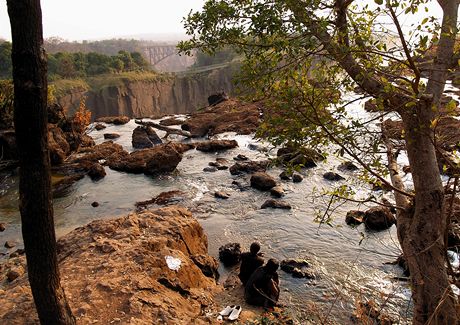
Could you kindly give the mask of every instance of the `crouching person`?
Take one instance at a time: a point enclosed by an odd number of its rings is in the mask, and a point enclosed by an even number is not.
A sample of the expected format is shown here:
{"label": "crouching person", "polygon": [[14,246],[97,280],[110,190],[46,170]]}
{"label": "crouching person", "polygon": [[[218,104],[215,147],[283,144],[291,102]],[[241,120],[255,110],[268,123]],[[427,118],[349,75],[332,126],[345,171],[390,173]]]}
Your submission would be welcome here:
{"label": "crouching person", "polygon": [[274,259],[270,259],[265,266],[259,267],[251,276],[247,282],[245,288],[245,299],[248,304],[265,307],[266,308],[272,308],[276,306],[278,302],[280,290],[279,289],[279,280],[277,272],[279,265],[278,261]]}
{"label": "crouching person", "polygon": [[255,242],[250,245],[250,252],[246,252],[241,254],[241,263],[239,277],[244,286],[245,285],[255,270],[262,266],[264,264],[264,260],[261,256],[263,255],[259,253],[260,247],[260,243]]}

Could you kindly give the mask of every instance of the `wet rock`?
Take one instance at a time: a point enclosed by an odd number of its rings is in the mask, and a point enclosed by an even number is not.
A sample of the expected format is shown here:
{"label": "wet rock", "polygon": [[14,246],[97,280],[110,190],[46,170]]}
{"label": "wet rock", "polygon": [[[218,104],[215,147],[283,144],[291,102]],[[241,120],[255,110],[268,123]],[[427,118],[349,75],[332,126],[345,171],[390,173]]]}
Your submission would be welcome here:
{"label": "wet rock", "polygon": [[90,168],[88,172],[88,176],[94,181],[97,181],[105,177],[106,175],[105,169],[104,168],[101,164],[97,163],[94,163]]}
{"label": "wet rock", "polygon": [[95,201],[91,203],[91,206],[94,207],[98,207],[99,205],[100,204],[96,201]]}
{"label": "wet rock", "polygon": [[52,165],[57,165],[62,164],[67,157],[70,153],[70,146],[62,129],[53,124],[48,124],[48,140],[50,156],[50,161]]}
{"label": "wet rock", "polygon": [[104,135],[104,139],[110,140],[112,139],[116,139],[120,137],[120,135],[116,133],[105,133]]}
{"label": "wet rock", "polygon": [[217,198],[224,199],[228,199],[230,196],[230,194],[226,192],[222,191],[216,191],[214,194],[215,197]]}
{"label": "wet rock", "polygon": [[180,125],[185,121],[182,119],[174,117],[169,117],[171,118],[167,118],[160,121],[159,124],[165,126],[169,126]]}
{"label": "wet rock", "polygon": [[218,92],[220,93],[213,94],[208,97],[208,102],[209,106],[213,106],[218,104],[229,99],[228,95],[224,92]]}
{"label": "wet rock", "polygon": [[118,125],[122,125],[128,123],[130,120],[130,118],[126,116],[110,116],[108,117],[101,117],[95,120],[97,121],[94,122],[100,122],[110,124]]}
{"label": "wet rock", "polygon": [[269,164],[269,161],[248,161],[244,162],[238,162],[233,165],[229,168],[230,173],[233,175],[238,175],[246,173],[250,174],[252,173],[261,172],[265,172]]}
{"label": "wet rock", "polygon": [[237,156],[233,158],[236,161],[246,161],[250,159],[246,156],[242,154],[238,154]]}
{"label": "wet rock", "polygon": [[23,249],[17,249],[17,250],[12,253],[11,253],[9,257],[11,258],[15,258],[25,254],[25,250]]}
{"label": "wet rock", "polygon": [[211,141],[206,141],[197,143],[196,146],[196,150],[204,152],[215,152],[232,149],[233,148],[238,147],[238,144],[236,140],[209,140]]}
{"label": "wet rock", "polygon": [[124,150],[122,146],[111,141],[107,141],[90,148],[85,148],[80,151],[80,155],[72,159],[71,158],[71,162],[79,162],[86,161],[97,162],[104,159],[109,159],[113,156],[128,155],[128,152]]}
{"label": "wet rock", "polygon": [[184,143],[174,142],[170,142],[166,144],[168,145],[168,146],[173,148],[178,152],[182,154],[183,153],[190,150],[195,149],[195,144],[193,143]]}
{"label": "wet rock", "polygon": [[279,179],[286,180],[291,180],[292,174],[292,172],[284,171],[282,172],[281,172],[279,176],[281,178]]}
{"label": "wet rock", "polygon": [[303,181],[303,177],[299,174],[296,173],[296,175],[295,173],[292,177],[292,181],[295,183],[299,183]]}
{"label": "wet rock", "polygon": [[234,185],[241,191],[246,191],[250,189],[250,186],[245,184],[243,184],[239,181],[235,180],[233,182],[232,180],[232,185]]}
{"label": "wet rock", "polygon": [[182,154],[176,151],[174,145],[166,144],[162,144],[151,148],[138,150],[131,153],[122,152],[116,155],[112,155],[107,159],[107,163],[110,168],[119,171],[131,173],[144,173],[147,175],[153,175],[172,172],[175,169],[182,159]]}
{"label": "wet rock", "polygon": [[220,163],[216,161],[217,162],[209,162],[209,166],[213,167],[219,170],[225,170],[229,168],[228,166],[224,165],[223,165]]}
{"label": "wet rock", "polygon": [[229,243],[224,245],[219,248],[219,259],[226,267],[235,265],[240,261],[241,255],[241,247],[239,243]]}
{"label": "wet rock", "polygon": [[387,207],[378,206],[368,209],[365,213],[363,220],[364,223],[368,229],[378,231],[384,230],[389,228],[393,225],[396,224],[396,220],[394,216],[391,212]]}
{"label": "wet rock", "polygon": [[293,277],[300,278],[315,279],[316,277],[314,273],[309,270],[310,266],[310,265],[307,260],[299,259],[287,259],[280,262],[280,269],[287,273],[292,274]]}
{"label": "wet rock", "polygon": [[408,265],[406,260],[403,254],[402,254],[398,256],[398,257],[395,261],[391,262],[387,262],[383,264],[397,265],[402,268],[404,277],[405,276],[408,277],[410,276],[410,273]]}
{"label": "wet rock", "polygon": [[268,199],[262,204],[261,209],[271,208],[278,209],[283,209],[288,210],[292,208],[291,205],[286,202],[278,200],[272,199]]}
{"label": "wet rock", "polygon": [[106,128],[106,126],[100,123],[98,123],[93,127],[98,131],[102,130]]}
{"label": "wet rock", "polygon": [[132,137],[132,144],[133,148],[139,149],[150,148],[158,144],[162,144],[162,141],[152,127],[148,126],[138,126],[133,130]]}
{"label": "wet rock", "polygon": [[169,147],[165,147],[165,150],[160,151],[154,156],[146,162],[146,166],[144,172],[147,175],[153,175],[165,173],[169,173],[175,170],[177,166],[182,160],[182,154],[178,153],[175,149]]}
{"label": "wet rock", "polygon": [[138,208],[144,208],[149,205],[153,204],[162,205],[176,204],[181,201],[185,200],[185,193],[181,191],[175,190],[171,191],[169,191],[160,193],[159,195],[149,200],[145,201],[136,202],[135,205]]}
{"label": "wet rock", "polygon": [[203,171],[206,172],[217,172],[218,170],[218,168],[210,166],[208,167],[203,168]]}
{"label": "wet rock", "polygon": [[331,181],[340,181],[345,179],[345,178],[338,174],[333,172],[326,172],[323,176],[324,179]]}
{"label": "wet rock", "polygon": [[345,218],[345,221],[347,225],[354,226],[362,224],[365,213],[364,211],[354,210],[350,210],[352,211],[348,211]]}
{"label": "wet rock", "polygon": [[1,232],[5,231],[6,227],[5,223],[0,223],[0,232]]}
{"label": "wet rock", "polygon": [[323,155],[313,149],[303,148],[296,149],[292,147],[286,147],[280,148],[277,152],[277,156],[282,163],[286,165],[299,165],[303,167],[308,168],[316,167],[317,165],[316,163],[325,159]]}
{"label": "wet rock", "polygon": [[16,243],[12,241],[6,241],[4,245],[4,247],[10,249],[16,246]]}
{"label": "wet rock", "polygon": [[202,137],[208,134],[213,135],[226,132],[235,132],[238,134],[251,134],[256,130],[260,123],[259,115],[260,113],[259,105],[255,103],[246,103],[236,100],[229,100],[218,104],[215,106],[206,108],[205,110],[192,114],[189,119],[182,124],[181,128],[191,133],[192,137]]}
{"label": "wet rock", "polygon": [[52,192],[53,198],[58,198],[63,197],[68,195],[71,190],[73,184],[84,177],[84,174],[75,174],[77,175],[66,176],[61,179],[52,185]]}
{"label": "wet rock", "polygon": [[258,172],[254,174],[253,174],[250,179],[251,187],[255,188],[262,191],[267,191],[276,186],[276,182],[271,176],[266,173],[262,172]]}
{"label": "wet rock", "polygon": [[337,167],[338,170],[343,171],[355,171],[359,169],[355,164],[349,161],[346,161],[342,163]]}
{"label": "wet rock", "polygon": [[281,186],[274,186],[270,191],[271,195],[277,198],[280,198],[284,196],[285,195],[284,190]]}
{"label": "wet rock", "polygon": [[7,278],[9,282],[11,282],[13,281],[24,274],[25,272],[25,271],[24,267],[20,266],[15,266],[17,267],[14,267],[7,272]]}

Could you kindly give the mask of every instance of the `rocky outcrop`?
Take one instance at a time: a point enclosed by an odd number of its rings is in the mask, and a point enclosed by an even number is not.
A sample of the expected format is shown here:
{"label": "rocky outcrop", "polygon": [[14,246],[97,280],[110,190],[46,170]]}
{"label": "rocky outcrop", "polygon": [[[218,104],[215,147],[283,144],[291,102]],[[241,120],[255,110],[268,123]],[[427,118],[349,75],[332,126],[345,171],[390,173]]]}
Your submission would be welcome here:
{"label": "rocky outcrop", "polygon": [[196,150],[204,152],[215,152],[222,151],[238,147],[238,144],[236,140],[209,140],[211,141],[206,141],[200,142],[196,144]]}
{"label": "rocky outcrop", "polygon": [[119,115],[115,116],[111,116],[101,117],[96,119],[96,122],[100,123],[104,123],[118,125],[122,125],[127,124],[130,120],[131,119],[127,116],[122,115],[118,116]]}
{"label": "rocky outcrop", "polygon": [[[58,257],[62,283],[72,310],[79,324],[193,324],[212,323],[204,311],[213,308],[212,295],[221,289],[216,285],[217,269],[217,261],[207,254],[207,238],[202,228],[187,209],[173,206],[152,211],[147,211],[112,220],[95,221],[85,226],[76,229],[58,241]],[[19,271],[18,277],[1,289],[0,298],[0,324],[39,324],[26,274],[22,276]],[[10,267],[1,268],[1,275],[4,279],[8,271],[12,269],[16,270],[26,262],[24,256],[9,260]]]}
{"label": "rocky outcrop", "polygon": [[58,102],[66,108],[70,113],[74,113],[83,97],[86,97],[86,106],[92,113],[93,118],[98,118],[104,116],[114,116],[125,115],[132,118],[136,117],[161,116],[168,114],[175,114],[193,112],[199,108],[207,106],[207,97],[212,94],[224,89],[227,93],[232,93],[234,88],[232,81],[234,73],[232,66],[223,68],[199,73],[182,74],[176,76],[163,74],[144,80],[128,80],[120,78],[115,85],[109,85],[87,90],[76,88],[69,91],[57,98]]}
{"label": "rocky outcrop", "polygon": [[182,154],[175,149],[175,146],[167,144],[162,144],[152,148],[144,149],[128,153],[125,151],[119,152],[118,154],[110,156],[107,160],[107,164],[111,169],[131,173],[144,173],[150,175],[172,172],[177,166],[182,159]]}
{"label": "rocky outcrop", "polygon": [[160,144],[163,142],[162,141],[157,134],[151,127],[147,126],[138,126],[133,130],[132,139],[132,146],[137,149],[150,148],[154,146],[155,145]]}
{"label": "rocky outcrop", "polygon": [[208,135],[213,135],[225,132],[235,132],[238,134],[250,134],[255,132],[260,123],[260,109],[259,104],[253,103],[247,103],[237,100],[232,99],[225,101],[194,114],[186,121],[182,124],[181,128],[186,131],[189,131],[192,137],[202,137]]}
{"label": "rocky outcrop", "polygon": [[264,172],[267,168],[269,164],[269,161],[245,161],[241,162],[238,162],[233,165],[229,168],[230,173],[233,175],[240,175],[246,173]]}

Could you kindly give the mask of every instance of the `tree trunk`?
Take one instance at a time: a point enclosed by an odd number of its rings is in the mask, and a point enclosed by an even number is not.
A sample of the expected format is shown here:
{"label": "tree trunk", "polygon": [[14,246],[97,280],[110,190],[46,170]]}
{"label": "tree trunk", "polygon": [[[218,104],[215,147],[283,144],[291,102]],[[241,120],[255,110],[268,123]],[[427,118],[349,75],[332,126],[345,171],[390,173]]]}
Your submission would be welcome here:
{"label": "tree trunk", "polygon": [[14,118],[20,167],[19,177],[20,207],[22,226],[22,231],[27,260],[28,276],[39,318],[42,324],[75,324],[75,319],[72,314],[61,285],[58,267],[52,204],[50,192],[50,166],[48,146],[47,115],[47,71],[46,55],[43,48],[43,43],[40,0],[7,0],[11,26],[13,46],[12,53],[14,89]]}
{"label": "tree trunk", "polygon": [[432,118],[431,102],[420,101],[416,108],[417,112],[409,112],[402,116],[406,135],[406,146],[414,183],[415,197],[413,209],[398,213],[398,237],[400,242],[411,273],[412,297],[414,301],[414,313],[413,324],[457,324],[457,312],[445,265],[446,246],[444,241],[447,224],[443,211],[444,201],[444,193],[437,163],[430,125]]}

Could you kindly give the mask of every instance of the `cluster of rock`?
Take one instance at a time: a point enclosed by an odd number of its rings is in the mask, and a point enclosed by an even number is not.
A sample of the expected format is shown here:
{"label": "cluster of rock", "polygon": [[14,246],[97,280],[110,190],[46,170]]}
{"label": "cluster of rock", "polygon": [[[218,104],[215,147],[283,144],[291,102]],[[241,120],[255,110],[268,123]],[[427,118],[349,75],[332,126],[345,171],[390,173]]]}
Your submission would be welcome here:
{"label": "cluster of rock", "polygon": [[[222,289],[216,284],[218,262],[207,254],[207,238],[201,227],[188,210],[175,206],[155,210],[131,214],[122,218],[92,222],[86,226],[76,229],[58,241],[58,255],[62,283],[72,310],[79,323],[86,324],[92,323],[109,324],[113,323],[148,324],[160,323],[169,324],[212,323],[207,313],[220,307],[214,306],[213,295]],[[18,256],[10,259],[8,266],[0,269],[2,279],[6,278],[6,273],[18,272],[20,274],[0,291],[0,323],[13,324],[38,323],[32,297],[25,270],[25,256]],[[169,260],[175,261],[175,265],[169,265]]]}
{"label": "cluster of rock", "polygon": [[389,207],[383,206],[377,206],[369,209],[365,211],[354,210],[348,211],[346,216],[345,221],[348,225],[355,226],[359,225],[364,223],[367,229],[377,231],[385,230],[389,228],[396,223],[396,219]]}
{"label": "cluster of rock", "polygon": [[[292,276],[298,278],[315,279],[316,277],[315,273],[312,272],[310,263],[304,259],[286,259],[280,262],[280,269],[287,273],[292,274]],[[219,259],[226,267],[230,267],[238,264],[241,260],[241,253],[242,255],[241,246],[239,243],[227,243],[219,248]]]}

